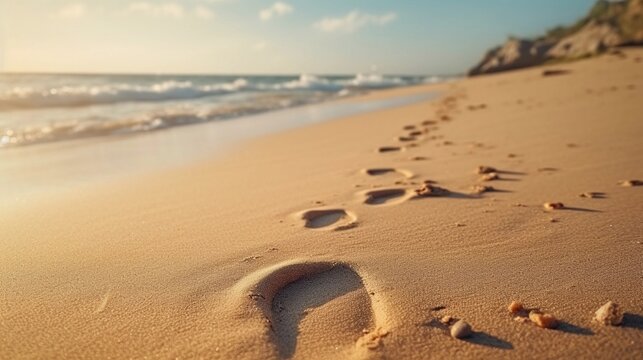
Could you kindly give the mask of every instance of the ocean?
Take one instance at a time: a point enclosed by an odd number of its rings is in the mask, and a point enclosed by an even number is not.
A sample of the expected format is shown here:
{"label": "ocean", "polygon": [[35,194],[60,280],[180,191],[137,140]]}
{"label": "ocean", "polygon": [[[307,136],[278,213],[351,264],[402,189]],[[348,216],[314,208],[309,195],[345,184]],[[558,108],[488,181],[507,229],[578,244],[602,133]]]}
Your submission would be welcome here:
{"label": "ocean", "polygon": [[84,138],[143,133],[185,125],[232,119],[244,116],[316,103],[364,93],[370,90],[444,81],[444,77],[410,76],[385,76],[374,74],[347,76],[288,75],[282,76],[252,75],[83,75],[55,74],[0,74],[0,148],[14,147]]}

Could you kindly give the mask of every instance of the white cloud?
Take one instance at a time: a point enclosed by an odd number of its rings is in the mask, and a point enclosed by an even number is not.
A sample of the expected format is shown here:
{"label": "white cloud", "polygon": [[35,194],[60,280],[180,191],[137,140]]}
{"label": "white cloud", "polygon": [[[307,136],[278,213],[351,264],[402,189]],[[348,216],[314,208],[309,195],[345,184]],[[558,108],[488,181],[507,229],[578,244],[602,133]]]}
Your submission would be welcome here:
{"label": "white cloud", "polygon": [[72,4],[69,4],[58,10],[55,14],[56,17],[67,19],[77,19],[81,18],[85,16],[87,12],[86,6],[82,3],[76,3]]}
{"label": "white cloud", "polygon": [[182,5],[175,3],[170,2],[166,3],[159,4],[155,4],[147,2],[133,2],[135,3],[130,3],[127,9],[127,12],[133,14],[140,14],[150,16],[159,17],[163,17],[182,18],[185,14],[185,10]]}
{"label": "white cloud", "polygon": [[258,42],[253,45],[253,49],[256,51],[262,51],[266,49],[269,45],[266,41],[261,41],[259,42]]}
{"label": "white cloud", "polygon": [[194,15],[198,18],[205,20],[207,20],[212,19],[215,15],[215,13],[207,7],[199,5],[194,8]]}
{"label": "white cloud", "polygon": [[278,1],[268,8],[261,10],[259,14],[259,18],[264,21],[270,20],[274,17],[282,16],[293,12],[294,8],[289,4],[284,2]]}
{"label": "white cloud", "polygon": [[394,21],[397,19],[397,14],[393,12],[378,15],[376,14],[363,13],[357,10],[354,10],[342,17],[333,17],[324,18],[313,24],[314,27],[325,32],[353,32],[370,25],[378,26],[382,26]]}

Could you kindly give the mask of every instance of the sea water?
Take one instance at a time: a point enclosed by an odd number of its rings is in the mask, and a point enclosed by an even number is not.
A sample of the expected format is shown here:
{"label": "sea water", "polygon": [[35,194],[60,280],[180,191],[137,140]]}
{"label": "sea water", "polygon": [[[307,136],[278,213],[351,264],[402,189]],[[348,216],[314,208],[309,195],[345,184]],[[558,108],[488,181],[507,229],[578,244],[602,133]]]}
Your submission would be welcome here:
{"label": "sea water", "polygon": [[363,93],[373,89],[387,88],[441,81],[445,78],[420,76],[386,76],[375,74],[343,76],[286,75],[282,76],[254,75],[82,75],[56,74],[0,74],[0,149],[83,138],[100,137],[123,134],[140,134],[178,126],[239,118],[243,116],[316,103]]}

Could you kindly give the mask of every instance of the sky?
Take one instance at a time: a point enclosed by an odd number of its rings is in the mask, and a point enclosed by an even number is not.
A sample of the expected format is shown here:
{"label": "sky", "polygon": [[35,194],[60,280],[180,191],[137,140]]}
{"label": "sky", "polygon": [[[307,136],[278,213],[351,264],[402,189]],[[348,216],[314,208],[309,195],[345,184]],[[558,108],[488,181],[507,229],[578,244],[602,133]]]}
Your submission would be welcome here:
{"label": "sky", "polygon": [[463,73],[480,59],[486,50],[504,41],[509,35],[534,36],[553,26],[571,23],[586,13],[596,0],[299,0],[0,0],[0,71],[9,72],[222,74],[352,74],[371,71],[388,74],[442,75]]}

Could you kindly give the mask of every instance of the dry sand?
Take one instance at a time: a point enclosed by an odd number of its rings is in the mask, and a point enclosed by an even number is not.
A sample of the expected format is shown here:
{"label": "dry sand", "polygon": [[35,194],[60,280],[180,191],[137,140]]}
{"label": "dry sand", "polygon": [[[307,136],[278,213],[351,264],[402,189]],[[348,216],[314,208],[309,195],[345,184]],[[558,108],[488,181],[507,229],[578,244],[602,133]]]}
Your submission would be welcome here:
{"label": "dry sand", "polygon": [[[384,97],[438,89],[445,92],[440,100],[330,121],[255,140],[240,147],[225,158],[76,193],[17,205],[0,213],[0,358],[220,358],[224,359],[305,358],[389,358],[393,359],[462,358],[643,358],[643,186],[620,186],[618,181],[643,179],[643,70],[641,50],[628,50],[624,58],[609,56],[549,68],[570,71],[561,75],[543,77],[541,68],[458,81],[454,83],[375,92],[369,97]],[[542,329],[529,322],[527,315],[515,317],[506,308],[514,300],[558,318],[558,329]],[[595,311],[609,300],[616,302],[625,314],[621,327],[592,323]],[[499,178],[488,183],[495,191],[476,194],[479,165],[495,167]],[[462,340],[450,337],[448,324],[461,319],[471,325],[474,334]],[[450,190],[440,196],[420,196],[414,191],[426,184]],[[565,209],[543,210],[546,202],[563,202]],[[604,193],[600,198],[578,197],[587,192]]]}

